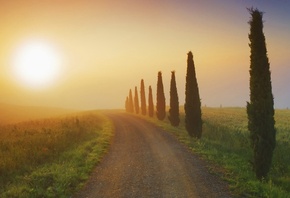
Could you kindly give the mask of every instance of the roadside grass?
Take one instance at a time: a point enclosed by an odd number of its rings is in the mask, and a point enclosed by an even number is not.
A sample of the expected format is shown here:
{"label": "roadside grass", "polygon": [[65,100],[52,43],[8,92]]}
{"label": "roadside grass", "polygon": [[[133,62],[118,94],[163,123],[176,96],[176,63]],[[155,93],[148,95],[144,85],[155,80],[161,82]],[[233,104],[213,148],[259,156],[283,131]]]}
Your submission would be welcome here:
{"label": "roadside grass", "polygon": [[194,153],[198,153],[201,157],[209,162],[209,169],[213,174],[217,174],[229,183],[231,191],[237,196],[250,197],[290,197],[290,157],[289,153],[290,149],[290,110],[276,110],[276,116],[275,114],[277,133],[277,144],[275,149],[272,167],[267,180],[261,182],[256,179],[251,167],[252,151],[250,146],[249,133],[247,127],[247,117],[245,108],[202,108],[203,126],[203,131],[202,138],[198,140],[194,138],[190,138],[184,126],[184,113],[181,109],[181,122],[179,127],[172,127],[167,119],[160,121],[155,118],[150,118],[147,116],[137,116],[151,122],[176,136],[178,140],[188,146]]}
{"label": "roadside grass", "polygon": [[19,197],[68,197],[81,188],[83,184],[88,177],[93,168],[100,160],[103,155],[107,150],[113,133],[113,126],[110,120],[98,112],[92,111],[88,112],[78,113],[64,117],[55,118],[31,121],[12,125],[1,126],[0,131],[0,197],[6,198]]}

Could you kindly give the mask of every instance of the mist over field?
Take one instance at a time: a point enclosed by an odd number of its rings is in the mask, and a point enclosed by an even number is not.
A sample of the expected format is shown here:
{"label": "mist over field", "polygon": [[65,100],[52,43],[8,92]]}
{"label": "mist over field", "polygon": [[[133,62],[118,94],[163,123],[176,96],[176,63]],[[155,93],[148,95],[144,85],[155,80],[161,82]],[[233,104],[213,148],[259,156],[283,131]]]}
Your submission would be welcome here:
{"label": "mist over field", "polygon": [[66,109],[47,107],[39,107],[31,106],[33,107],[25,106],[21,106],[5,104],[1,103],[0,106],[0,113],[1,111],[0,118],[0,125],[10,124],[19,123],[17,122],[27,121],[44,118],[55,117],[69,114],[75,112],[77,112],[77,110]]}

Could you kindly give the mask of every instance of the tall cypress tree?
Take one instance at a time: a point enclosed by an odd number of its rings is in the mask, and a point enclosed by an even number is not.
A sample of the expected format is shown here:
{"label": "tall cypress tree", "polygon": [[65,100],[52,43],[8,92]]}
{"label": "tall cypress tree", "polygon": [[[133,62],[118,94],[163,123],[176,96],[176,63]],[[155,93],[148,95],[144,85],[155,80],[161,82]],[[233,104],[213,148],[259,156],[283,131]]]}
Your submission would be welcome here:
{"label": "tall cypress tree", "polygon": [[146,101],[145,90],[144,81],[143,79],[141,80],[140,93],[141,107],[141,111],[142,115],[146,115]]}
{"label": "tall cypress tree", "polygon": [[172,71],[171,74],[170,92],[170,105],[169,114],[168,118],[172,126],[178,126],[180,122],[179,113],[179,103],[177,90],[175,76],[175,71]]}
{"label": "tall cypress tree", "polygon": [[156,115],[159,120],[164,120],[164,119],[166,115],[166,107],[164,91],[162,79],[162,75],[161,71],[158,72],[157,89],[157,96],[156,101],[157,99],[156,111]]}
{"label": "tall cypress tree", "polygon": [[135,109],[135,113],[138,114],[139,114],[139,101],[137,87],[135,86],[134,101]]}
{"label": "tall cypress tree", "polygon": [[148,115],[151,117],[153,117],[154,113],[154,106],[153,99],[152,90],[151,86],[149,86],[149,90],[148,103]]}
{"label": "tall cypress tree", "polygon": [[250,58],[250,100],[247,104],[248,124],[248,128],[250,132],[251,145],[253,149],[253,168],[258,179],[266,178],[271,166],[272,158],[276,142],[276,135],[274,115],[274,102],[272,92],[270,68],[269,60],[268,59],[264,33],[263,32],[263,13],[256,9],[250,8],[252,9],[248,9],[252,17],[249,22],[250,26],[250,32],[249,36],[251,53]]}
{"label": "tall cypress tree", "polygon": [[193,55],[191,51],[186,55],[188,55],[187,62],[186,86],[185,95],[185,103],[184,107],[185,111],[185,125],[188,132],[190,136],[197,138],[201,138],[202,132],[202,127],[201,108],[201,104],[199,95],[199,91],[196,77],[195,66],[193,60]]}
{"label": "tall cypress tree", "polygon": [[132,113],[134,112],[134,107],[132,94],[132,90],[130,88],[129,93],[129,112]]}
{"label": "tall cypress tree", "polygon": [[127,95],[125,103],[125,108],[126,112],[129,112],[129,99]]}

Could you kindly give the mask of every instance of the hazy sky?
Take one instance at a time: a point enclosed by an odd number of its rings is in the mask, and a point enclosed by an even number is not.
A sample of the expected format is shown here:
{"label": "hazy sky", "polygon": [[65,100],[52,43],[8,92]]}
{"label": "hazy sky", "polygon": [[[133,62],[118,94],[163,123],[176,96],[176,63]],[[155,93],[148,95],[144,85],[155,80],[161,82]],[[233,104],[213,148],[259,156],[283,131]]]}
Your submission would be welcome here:
{"label": "hazy sky", "polygon": [[[248,45],[249,23],[250,15],[246,8],[252,6],[264,12],[264,31],[266,39],[272,77],[274,100],[276,108],[290,108],[290,0],[162,0],[161,1],[151,0],[144,1],[130,0],[109,1],[105,0],[13,0],[9,1],[1,1],[0,12],[0,103],[40,106],[49,106],[81,109],[108,108],[124,108],[124,103],[130,88],[140,87],[140,80],[144,78],[147,96],[148,86],[152,85],[155,101],[156,95],[157,72],[162,71],[167,105],[169,100],[170,71],[175,70],[180,104],[184,103],[186,61],[188,50],[193,52],[202,105],[213,106],[240,106],[244,107],[249,99],[249,80],[250,50]],[[59,78],[49,87],[41,89],[32,89],[19,82],[11,71],[11,59],[17,46],[29,39],[44,39],[56,48],[63,58],[62,72]]]}

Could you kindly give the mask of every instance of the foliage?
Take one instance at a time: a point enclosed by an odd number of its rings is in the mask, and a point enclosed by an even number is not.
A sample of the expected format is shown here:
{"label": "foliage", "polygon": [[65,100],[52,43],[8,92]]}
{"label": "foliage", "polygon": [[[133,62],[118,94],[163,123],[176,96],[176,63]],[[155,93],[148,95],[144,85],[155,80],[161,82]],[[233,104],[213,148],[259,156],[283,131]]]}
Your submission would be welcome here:
{"label": "foliage", "polygon": [[141,79],[140,92],[141,107],[141,111],[142,115],[146,115],[147,111],[146,113],[146,103],[145,88],[144,81],[145,80]]}
{"label": "foliage", "polygon": [[148,103],[148,115],[151,117],[153,117],[154,113],[154,105],[153,101],[152,88],[153,87],[149,86],[149,90]]}
{"label": "foliage", "polygon": [[129,112],[129,97],[127,95],[125,102],[125,108],[126,112]]}
{"label": "foliage", "polygon": [[251,21],[249,23],[251,27],[249,36],[251,52],[250,79],[250,102],[247,103],[248,123],[248,128],[250,132],[251,144],[253,151],[253,168],[256,174],[257,178],[261,180],[266,177],[270,169],[274,149],[276,142],[276,135],[274,115],[274,105],[272,91],[270,69],[267,53],[265,39],[263,32],[263,23],[262,18],[263,14],[258,10],[253,8],[248,10],[252,17]]}
{"label": "foliage", "polygon": [[201,108],[201,104],[199,95],[199,91],[196,77],[195,66],[193,60],[193,56],[191,50],[188,54],[187,63],[186,85],[185,96],[185,103],[184,107],[185,113],[185,125],[189,135],[196,138],[201,138],[202,133],[202,129]]}
{"label": "foliage", "polygon": [[166,115],[166,107],[164,91],[162,79],[162,74],[159,70],[158,74],[157,87],[156,107],[156,115],[159,120],[164,120],[164,119]]}
{"label": "foliage", "polygon": [[175,76],[175,71],[172,71],[171,81],[170,86],[170,105],[169,114],[168,118],[172,126],[178,126],[180,122],[179,113],[179,103],[177,90]]}
{"label": "foliage", "polygon": [[96,112],[86,112],[65,117],[31,121],[12,125],[2,126],[0,140],[0,197],[68,197],[74,192],[81,187],[83,182],[87,179],[90,172],[107,149],[113,131],[112,124],[107,118]]}
{"label": "foliage", "polygon": [[139,114],[139,101],[137,87],[135,86],[134,98],[135,112],[137,114]]}
{"label": "foliage", "polygon": [[134,105],[132,93],[132,91],[130,88],[129,93],[129,103],[128,101],[129,108],[128,109],[130,113],[134,113]]}

